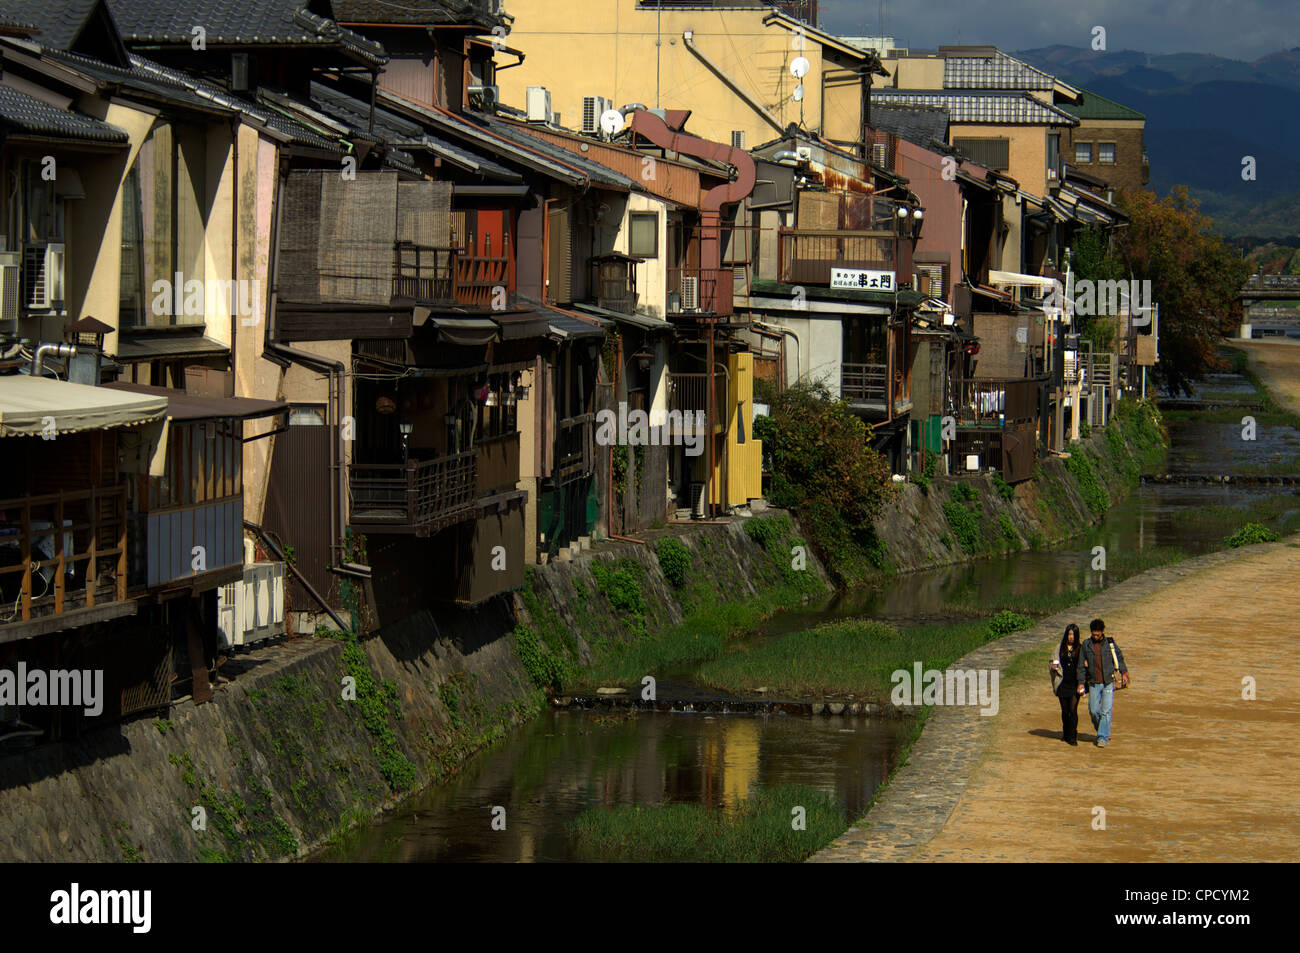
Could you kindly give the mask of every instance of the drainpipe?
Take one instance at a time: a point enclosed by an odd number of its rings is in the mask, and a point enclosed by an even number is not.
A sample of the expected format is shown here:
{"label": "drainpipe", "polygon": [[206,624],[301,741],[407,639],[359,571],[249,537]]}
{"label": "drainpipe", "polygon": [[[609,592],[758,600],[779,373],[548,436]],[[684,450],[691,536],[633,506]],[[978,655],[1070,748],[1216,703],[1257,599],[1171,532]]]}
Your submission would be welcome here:
{"label": "drainpipe", "polygon": [[255,533],[275,558],[283,563],[288,571],[300,582],[308,593],[334,621],[341,631],[347,632],[349,628],[300,571],[288,560],[285,552],[265,531],[260,525],[244,519],[243,526],[247,529]]}
{"label": "drainpipe", "polygon": [[231,379],[229,396],[237,396],[237,333],[239,304],[243,301],[239,290],[238,241],[239,217],[239,133],[241,125],[240,113],[232,118],[232,177],[233,181],[231,210],[232,214],[231,239],[231,274],[235,281],[233,287],[235,292],[231,295],[230,310],[230,349]]}
{"label": "drainpipe", "polygon": [[693,31],[688,30],[683,32],[683,43],[701,62],[739,96],[779,133],[784,134],[785,128],[777,117],[696,46],[693,39]]}
{"label": "drainpipe", "polygon": [[43,370],[43,362],[45,355],[52,354],[57,357],[70,358],[77,354],[75,346],[64,344],[42,344],[37,348],[33,358],[31,376],[36,377],[42,376]]}

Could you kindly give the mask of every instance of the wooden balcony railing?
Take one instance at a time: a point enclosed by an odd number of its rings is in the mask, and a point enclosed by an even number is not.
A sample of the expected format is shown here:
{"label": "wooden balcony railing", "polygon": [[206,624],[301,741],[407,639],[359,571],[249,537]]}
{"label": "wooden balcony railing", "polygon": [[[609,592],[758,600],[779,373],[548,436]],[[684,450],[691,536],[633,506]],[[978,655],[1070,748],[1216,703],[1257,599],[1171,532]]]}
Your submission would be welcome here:
{"label": "wooden balcony railing", "polygon": [[393,296],[446,304],[488,308],[493,307],[498,288],[504,289],[509,303],[509,276],[510,270],[509,243],[501,256],[469,254],[466,250],[454,247],[420,245],[410,242],[397,242],[395,246]]}
{"label": "wooden balcony railing", "polygon": [[404,464],[354,464],[349,467],[351,498],[351,524],[376,532],[413,533],[424,536],[473,516],[477,494],[477,450],[422,461],[412,460]]}
{"label": "wooden balcony railing", "polygon": [[0,626],[108,603],[127,599],[127,552],[126,485],[45,494],[0,501]]}
{"label": "wooden balcony railing", "polygon": [[560,420],[556,446],[556,457],[553,472],[554,483],[561,484],[581,478],[593,470],[593,438],[594,414],[584,414]]}
{"label": "wooden balcony railing", "polygon": [[[783,230],[778,233],[779,280],[784,283],[797,284],[830,285],[832,268],[847,269],[897,271],[896,236],[890,231]],[[898,274],[898,281],[905,277]]]}

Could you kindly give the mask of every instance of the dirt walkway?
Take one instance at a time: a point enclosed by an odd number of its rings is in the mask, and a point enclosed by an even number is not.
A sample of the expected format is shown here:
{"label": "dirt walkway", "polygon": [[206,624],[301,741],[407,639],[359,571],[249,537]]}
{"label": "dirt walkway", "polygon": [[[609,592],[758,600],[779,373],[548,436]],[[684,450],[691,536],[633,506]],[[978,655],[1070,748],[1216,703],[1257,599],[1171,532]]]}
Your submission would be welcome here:
{"label": "dirt walkway", "polygon": [[1246,352],[1252,369],[1259,375],[1278,404],[1293,413],[1300,414],[1300,340],[1276,338],[1275,339],[1251,341],[1235,340],[1230,343]]}
{"label": "dirt walkway", "polygon": [[[1043,674],[1002,685],[1000,712],[987,730],[970,710],[938,709],[903,769],[867,818],[814,860],[1041,861],[1206,861],[1291,860],[1300,855],[1300,820],[1294,803],[1300,777],[1296,738],[1300,723],[1300,669],[1294,655],[1300,597],[1293,580],[1300,574],[1300,544],[1292,541],[1213,555],[1155,571],[1116,587],[1074,611],[1086,632],[1089,609],[1099,609],[1127,657],[1134,685],[1117,696],[1110,746],[1096,749],[1085,700],[1080,703],[1080,745],[1072,748],[1061,741],[1059,709],[1047,683],[1046,662],[1057,636],[1039,635]],[[1257,699],[1242,700],[1242,679],[1257,679]],[[1105,808],[1106,830],[1093,830],[1095,807]]]}

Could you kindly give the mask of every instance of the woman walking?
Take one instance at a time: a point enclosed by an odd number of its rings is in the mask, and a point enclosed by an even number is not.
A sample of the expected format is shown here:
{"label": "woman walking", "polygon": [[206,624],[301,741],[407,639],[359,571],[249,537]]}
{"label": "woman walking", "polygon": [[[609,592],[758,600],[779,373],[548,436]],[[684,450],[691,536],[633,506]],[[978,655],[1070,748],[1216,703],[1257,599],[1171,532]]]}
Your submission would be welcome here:
{"label": "woman walking", "polygon": [[1059,675],[1061,680],[1054,690],[1060,702],[1063,733],[1063,739],[1066,743],[1077,746],[1078,706],[1079,699],[1076,669],[1081,649],[1079,627],[1071,622],[1066,628],[1056,654],[1051,663],[1051,673],[1054,681]]}

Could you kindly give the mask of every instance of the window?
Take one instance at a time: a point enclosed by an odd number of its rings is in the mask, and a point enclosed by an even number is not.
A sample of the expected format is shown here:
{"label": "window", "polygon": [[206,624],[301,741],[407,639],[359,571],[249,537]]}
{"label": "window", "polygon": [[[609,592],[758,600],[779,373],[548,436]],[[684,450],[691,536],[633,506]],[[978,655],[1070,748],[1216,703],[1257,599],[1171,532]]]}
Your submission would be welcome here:
{"label": "window", "polygon": [[1077,142],[1075,145],[1075,161],[1080,164],[1093,163],[1093,154],[1092,150],[1093,144],[1090,142]]}
{"label": "window", "polygon": [[647,213],[634,213],[630,217],[629,244],[629,254],[634,257],[649,258],[658,257],[658,214],[653,212]]}
{"label": "window", "polygon": [[[213,197],[208,194],[206,178],[206,144],[204,130],[160,121],[152,128],[124,182],[122,194],[120,314],[123,327],[149,327],[204,323],[206,306],[205,231]],[[172,286],[178,273],[184,286],[179,291]]]}
{"label": "window", "polygon": [[1009,138],[953,138],[953,146],[968,156],[973,162],[995,171],[1006,171],[1009,167]]}
{"label": "window", "polygon": [[1116,162],[1116,143],[1098,143],[1098,163],[1113,164]]}

